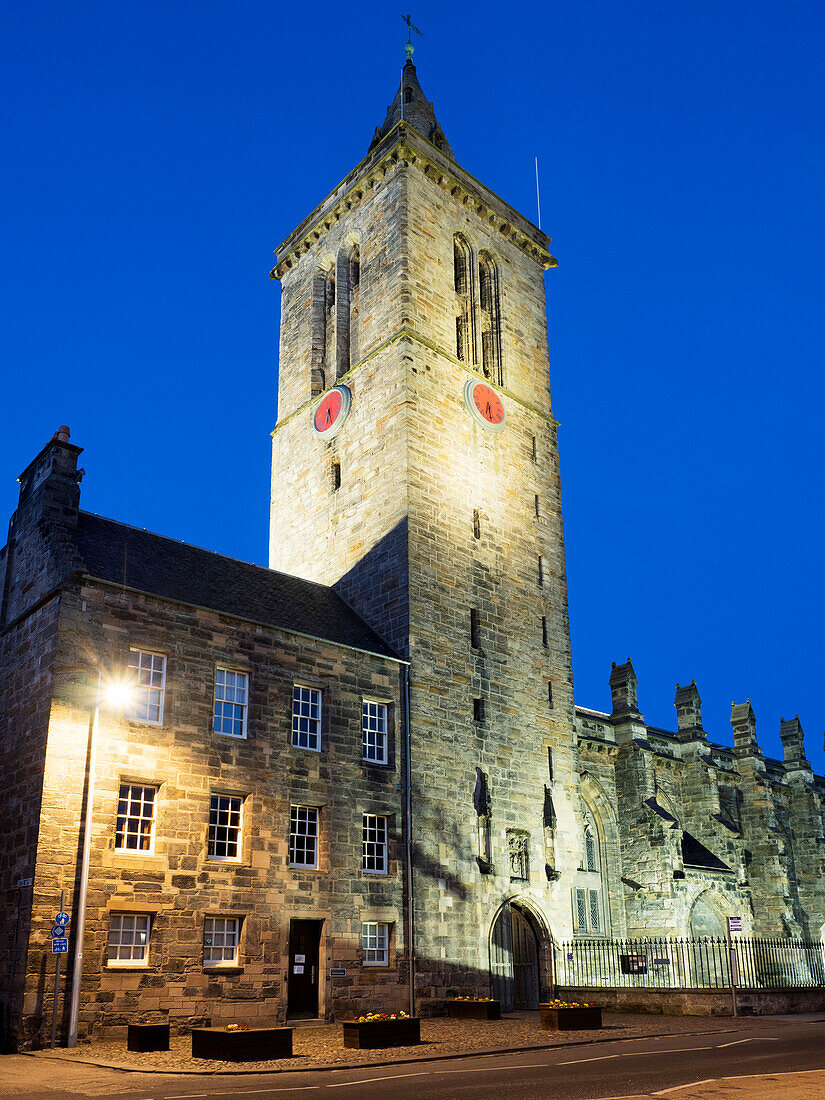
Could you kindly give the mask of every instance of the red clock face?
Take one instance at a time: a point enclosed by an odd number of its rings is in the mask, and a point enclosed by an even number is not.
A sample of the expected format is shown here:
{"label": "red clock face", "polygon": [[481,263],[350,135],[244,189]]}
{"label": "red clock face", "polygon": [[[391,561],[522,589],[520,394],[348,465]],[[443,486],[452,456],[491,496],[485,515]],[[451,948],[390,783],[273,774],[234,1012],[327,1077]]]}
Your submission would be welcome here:
{"label": "red clock face", "polygon": [[474,387],[472,397],[476,408],[485,421],[494,426],[502,425],[504,418],[504,409],[501,400],[496,392],[489,386],[483,383],[479,383]]}
{"label": "red clock face", "polygon": [[343,396],[339,390],[335,389],[327,394],[319,404],[315,412],[314,423],[315,430],[320,433],[327,432],[334,426],[340,415],[343,404]]}

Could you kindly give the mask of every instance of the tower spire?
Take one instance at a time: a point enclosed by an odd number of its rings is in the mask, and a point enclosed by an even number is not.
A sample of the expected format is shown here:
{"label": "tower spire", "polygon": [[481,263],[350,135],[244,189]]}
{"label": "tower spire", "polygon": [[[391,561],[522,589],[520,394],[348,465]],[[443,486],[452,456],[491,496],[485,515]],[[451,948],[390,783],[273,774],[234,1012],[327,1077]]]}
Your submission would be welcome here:
{"label": "tower spire", "polygon": [[387,110],[387,115],[383,125],[376,127],[370,147],[370,151],[400,122],[404,122],[420,133],[440,151],[454,160],[455,156],[436,118],[432,103],[425,96],[418,80],[412,57],[413,48],[411,40],[412,31],[420,32],[411,21],[411,16],[402,16],[408,27],[408,41],[405,47],[407,59],[403,67],[399,89]]}

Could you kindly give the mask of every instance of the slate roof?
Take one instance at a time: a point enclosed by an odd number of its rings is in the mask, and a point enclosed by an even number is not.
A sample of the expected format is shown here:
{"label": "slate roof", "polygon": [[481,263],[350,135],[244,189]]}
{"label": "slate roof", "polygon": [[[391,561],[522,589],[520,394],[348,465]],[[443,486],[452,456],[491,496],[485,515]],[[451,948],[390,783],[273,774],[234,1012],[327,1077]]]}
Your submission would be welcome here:
{"label": "slate roof", "polygon": [[349,606],[332,588],[232,558],[89,513],[80,511],[74,539],[89,576],[163,597],[386,656],[398,656]]}

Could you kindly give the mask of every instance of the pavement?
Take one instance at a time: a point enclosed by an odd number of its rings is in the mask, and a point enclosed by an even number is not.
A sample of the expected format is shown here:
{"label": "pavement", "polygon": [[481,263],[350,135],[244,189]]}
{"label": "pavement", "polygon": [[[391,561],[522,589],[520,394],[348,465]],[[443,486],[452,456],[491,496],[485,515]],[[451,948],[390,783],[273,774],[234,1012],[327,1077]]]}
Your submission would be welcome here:
{"label": "pavement", "polygon": [[[64,1061],[134,1072],[157,1074],[251,1074],[351,1069],[372,1065],[391,1065],[591,1044],[606,1041],[642,1039],[662,1036],[717,1035],[732,1031],[794,1028],[797,1021],[825,1022],[825,1013],[752,1017],[690,1017],[603,1013],[603,1029],[561,1033],[542,1030],[537,1012],[515,1012],[498,1021],[478,1021],[437,1018],[421,1020],[421,1045],[372,1051],[344,1049],[341,1028],[335,1024],[295,1028],[293,1035],[293,1058],[241,1063],[191,1058],[190,1036],[172,1036],[169,1052],[128,1053],[125,1038],[98,1039],[71,1049],[62,1048],[35,1052],[33,1056],[42,1061]],[[708,1098],[749,1094],[749,1100],[766,1094],[778,1095],[773,1084],[757,1087],[753,1078],[742,1078],[738,1084],[731,1078],[725,1093],[714,1092],[717,1082],[672,1089],[672,1097]],[[799,1074],[799,1097],[825,1097],[825,1070]],[[775,1075],[783,1079],[782,1090],[794,1084],[787,1074]]]}

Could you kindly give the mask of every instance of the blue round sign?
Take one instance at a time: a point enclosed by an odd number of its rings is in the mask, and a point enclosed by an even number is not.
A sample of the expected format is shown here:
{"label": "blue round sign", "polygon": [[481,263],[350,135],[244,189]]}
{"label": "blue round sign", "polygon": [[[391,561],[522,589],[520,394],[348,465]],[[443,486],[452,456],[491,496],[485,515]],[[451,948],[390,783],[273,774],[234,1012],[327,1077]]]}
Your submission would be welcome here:
{"label": "blue round sign", "polygon": [[55,918],[55,923],[60,926],[64,927],[69,924],[70,920],[70,915],[64,912],[59,912]]}

